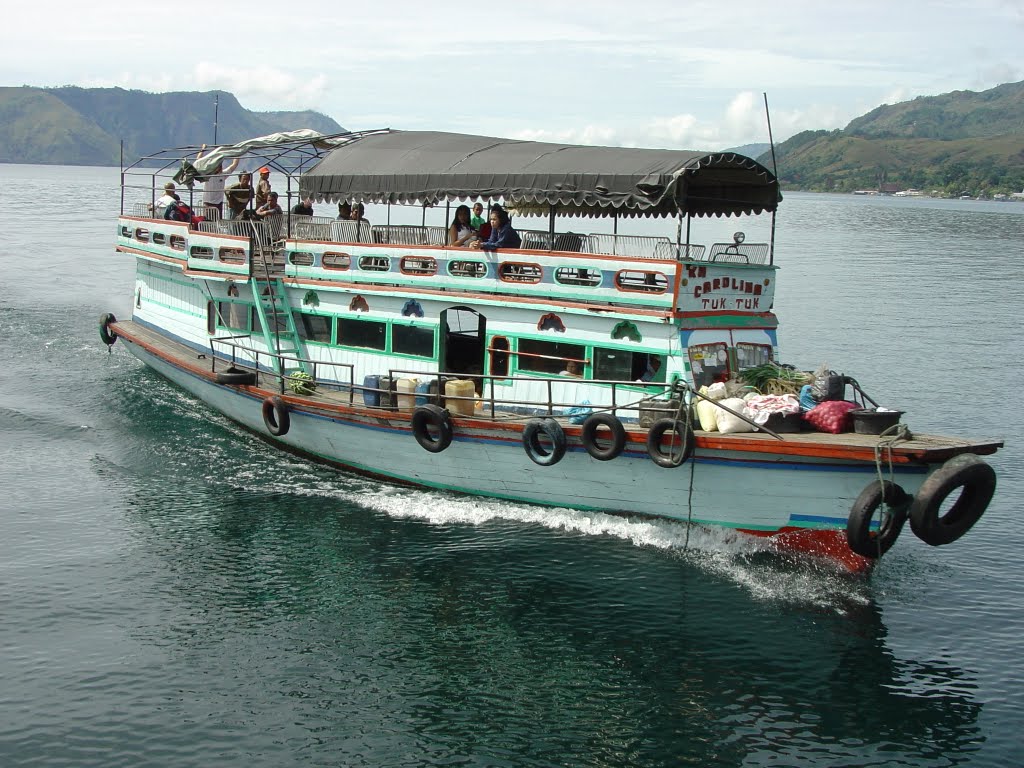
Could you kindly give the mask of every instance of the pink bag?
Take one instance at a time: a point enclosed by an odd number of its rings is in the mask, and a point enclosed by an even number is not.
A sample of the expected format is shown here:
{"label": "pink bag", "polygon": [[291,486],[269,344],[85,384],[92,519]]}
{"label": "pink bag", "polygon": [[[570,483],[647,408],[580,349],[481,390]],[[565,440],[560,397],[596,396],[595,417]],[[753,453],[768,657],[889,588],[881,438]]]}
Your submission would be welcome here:
{"label": "pink bag", "polygon": [[825,401],[804,414],[804,419],[810,423],[817,431],[835,434],[852,431],[852,418],[849,412],[860,407],[857,403],[841,400]]}

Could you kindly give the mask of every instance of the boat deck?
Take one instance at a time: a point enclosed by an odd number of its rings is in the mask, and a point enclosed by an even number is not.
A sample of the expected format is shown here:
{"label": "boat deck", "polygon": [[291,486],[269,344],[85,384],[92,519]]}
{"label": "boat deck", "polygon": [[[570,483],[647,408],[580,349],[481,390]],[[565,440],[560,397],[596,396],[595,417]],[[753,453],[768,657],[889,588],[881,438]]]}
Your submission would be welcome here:
{"label": "boat deck", "polygon": [[[780,433],[781,440],[766,432],[725,434],[695,430],[698,449],[816,456],[860,460],[874,460],[876,449],[883,448],[883,458],[888,457],[890,448],[894,462],[905,463],[918,461],[937,463],[962,453],[991,454],[1003,446],[1004,440],[993,438],[965,438],[913,433],[899,439],[851,432],[836,434],[816,432]],[[195,374],[211,380],[216,378],[209,353],[203,353],[131,321],[119,321],[111,326],[115,332],[158,356]],[[409,409],[364,406],[358,393],[322,387],[314,393],[306,395],[283,393],[285,400],[315,409],[346,411],[373,418],[407,421]],[[537,415],[498,409],[492,415],[489,402],[484,399],[484,407],[472,416],[457,417],[468,426],[475,428],[522,423]],[[256,385],[244,388],[266,395],[280,394],[275,375],[261,372]],[[626,423],[630,442],[644,443],[646,430],[634,423]],[[567,417],[556,417],[569,435],[579,432],[579,426],[573,425]],[[227,361],[217,359],[217,370],[225,370]]]}

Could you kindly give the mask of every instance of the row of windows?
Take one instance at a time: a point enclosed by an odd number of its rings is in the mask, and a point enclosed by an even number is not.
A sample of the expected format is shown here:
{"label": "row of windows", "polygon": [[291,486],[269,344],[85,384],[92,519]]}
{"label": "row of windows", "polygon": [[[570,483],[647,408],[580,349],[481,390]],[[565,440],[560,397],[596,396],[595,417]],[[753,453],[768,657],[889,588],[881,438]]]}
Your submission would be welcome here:
{"label": "row of windows", "polygon": [[[649,270],[622,270],[615,273],[613,280],[615,286],[620,290],[629,292],[664,293],[668,287],[668,278],[664,272]],[[497,277],[504,282],[527,284],[539,284],[543,277],[543,268],[539,264],[524,262],[501,262],[497,268]],[[602,281],[602,270],[590,267],[563,267],[554,268],[554,279],[556,283],[569,286],[598,287]],[[432,276],[438,273],[437,260],[433,257],[418,255],[403,256],[399,262],[400,272],[405,275]],[[455,277],[474,278],[485,278],[488,272],[487,263],[480,261],[462,259],[448,262],[448,274]],[[373,272],[386,272],[391,270],[391,257],[378,255],[368,255],[357,258],[356,263],[359,270]],[[346,271],[352,268],[351,254],[335,252],[324,252],[321,261],[323,267],[329,270]],[[313,266],[316,258],[312,252],[296,251],[289,254],[289,262],[296,266]]]}

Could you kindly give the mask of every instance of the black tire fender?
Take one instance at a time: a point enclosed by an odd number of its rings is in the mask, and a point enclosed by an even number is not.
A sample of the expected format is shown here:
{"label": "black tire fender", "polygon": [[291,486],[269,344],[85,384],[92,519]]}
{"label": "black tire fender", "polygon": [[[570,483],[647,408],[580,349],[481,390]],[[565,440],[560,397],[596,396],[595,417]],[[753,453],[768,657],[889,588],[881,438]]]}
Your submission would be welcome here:
{"label": "black tire fender", "polygon": [[[848,545],[853,552],[868,558],[878,558],[892,547],[899,535],[907,519],[907,511],[912,499],[901,486],[891,482],[874,480],[865,487],[854,502],[847,522],[846,535]],[[889,514],[884,513],[877,530],[872,530],[872,524],[883,503]]]}
{"label": "black tire fender", "polygon": [[[594,413],[587,417],[582,426],[581,435],[581,441],[588,454],[595,459],[605,461],[618,457],[622,452],[626,443],[626,432],[622,423],[615,415],[608,413]],[[611,433],[611,444],[606,447],[601,447],[596,440],[599,427],[606,427]]]}
{"label": "black tire fender", "polygon": [[[449,447],[453,438],[453,427],[450,415],[448,411],[436,405],[430,404],[418,406],[414,411],[411,418],[411,427],[413,435],[421,447],[432,453],[440,453]],[[437,434],[436,439],[431,430]]]}
{"label": "black tire fender", "polygon": [[109,312],[104,314],[100,317],[99,324],[99,329],[100,337],[104,344],[110,346],[114,344],[118,337],[116,333],[109,328],[110,325],[117,322],[115,315]]}
{"label": "black tire fender", "polygon": [[[691,425],[685,421],[677,420],[673,418],[662,418],[655,422],[650,429],[647,436],[646,446],[648,454],[657,465],[667,468],[672,468],[680,466],[692,456],[695,443],[695,437]],[[669,430],[683,436],[682,452],[676,454],[670,445],[668,453],[662,449],[662,438]]]}
{"label": "black tire fender", "polygon": [[[990,503],[996,489],[996,475],[991,466],[974,454],[962,454],[951,459],[925,480],[912,502],[909,513],[912,531],[924,542],[933,546],[946,545],[962,537],[980,518]],[[945,513],[940,515],[940,509],[947,498],[960,488],[960,493],[953,505]]]}
{"label": "black tire fender", "polygon": [[[542,466],[551,466],[558,463],[563,457],[566,451],[566,438],[563,428],[554,418],[533,418],[525,423],[522,435],[522,441],[525,451],[530,459],[535,463]],[[551,442],[550,450],[542,444],[540,439],[542,434]]]}
{"label": "black tire fender", "polygon": [[279,395],[265,398],[262,404],[262,414],[265,425],[269,433],[274,436],[282,436],[288,433],[290,426],[290,415],[288,406]]}
{"label": "black tire fender", "polygon": [[256,373],[249,371],[245,371],[231,366],[223,371],[216,373],[216,383],[234,386],[247,385],[254,385],[256,382]]}

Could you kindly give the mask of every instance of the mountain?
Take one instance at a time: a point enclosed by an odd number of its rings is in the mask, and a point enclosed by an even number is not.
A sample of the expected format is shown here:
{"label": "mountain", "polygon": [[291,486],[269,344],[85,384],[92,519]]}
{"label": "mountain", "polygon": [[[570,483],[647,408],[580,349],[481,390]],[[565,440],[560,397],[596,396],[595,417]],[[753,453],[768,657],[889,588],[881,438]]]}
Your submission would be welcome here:
{"label": "mountain", "polygon": [[[804,131],[775,147],[780,178],[785,188],[818,191],[832,191],[916,189],[948,195],[990,196],[1024,190],[1024,82],[1001,85],[983,92],[959,91],[879,107],[849,123],[845,129],[833,131]],[[759,158],[762,163],[771,162],[767,153]]]}
{"label": "mountain", "polygon": [[118,165],[122,138],[127,161],[166,148],[214,144],[215,99],[220,100],[216,110],[218,143],[225,144],[279,131],[309,128],[325,133],[336,133],[345,130],[328,116],[315,112],[254,112],[243,108],[232,94],[225,92],[178,92],[157,94],[118,88],[89,89],[76,87],[41,88],[27,87],[0,87],[0,162],[83,165]]}

